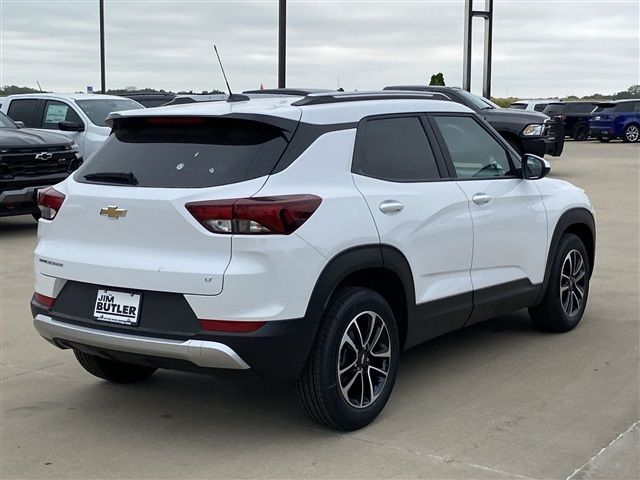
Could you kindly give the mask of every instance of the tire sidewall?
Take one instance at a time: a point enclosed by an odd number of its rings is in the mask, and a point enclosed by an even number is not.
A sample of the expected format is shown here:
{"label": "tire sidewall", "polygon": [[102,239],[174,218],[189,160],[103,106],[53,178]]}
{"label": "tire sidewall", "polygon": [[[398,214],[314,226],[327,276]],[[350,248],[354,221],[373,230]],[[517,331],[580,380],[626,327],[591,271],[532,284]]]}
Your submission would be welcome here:
{"label": "tire sidewall", "polygon": [[[332,304],[338,307],[328,309],[324,319],[327,330],[319,339],[316,351],[316,378],[327,410],[334,421],[340,429],[351,430],[361,428],[374,420],[383,409],[389,398],[394,385],[397,373],[399,357],[399,345],[397,325],[392,311],[383,297],[371,290],[363,288],[350,288],[341,293]],[[343,334],[353,318],[364,311],[372,311],[378,314],[385,323],[389,334],[391,346],[391,358],[388,376],[382,392],[372,405],[362,408],[356,408],[350,405],[342,395],[337,374],[338,359],[340,344]]]}
{"label": "tire sidewall", "polygon": [[[585,247],[582,241],[575,234],[566,234],[561,240],[555,257],[552,266],[552,268],[545,298],[552,310],[556,330],[561,331],[567,331],[573,329],[580,321],[584,313],[588,299],[590,285],[591,267],[588,255]],[[569,316],[565,313],[560,300],[560,281],[562,265],[568,253],[574,249],[579,251],[585,263],[585,270],[586,280],[585,285],[584,298],[579,310],[575,315]]]}

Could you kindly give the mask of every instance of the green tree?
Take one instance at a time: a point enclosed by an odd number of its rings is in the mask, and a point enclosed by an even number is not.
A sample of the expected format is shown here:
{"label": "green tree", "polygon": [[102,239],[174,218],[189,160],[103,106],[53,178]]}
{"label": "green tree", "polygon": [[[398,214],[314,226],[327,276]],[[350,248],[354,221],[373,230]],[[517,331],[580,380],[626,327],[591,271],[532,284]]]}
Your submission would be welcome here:
{"label": "green tree", "polygon": [[445,86],[445,82],[444,78],[443,73],[438,73],[433,75],[432,74],[429,85],[444,86]]}
{"label": "green tree", "polygon": [[0,96],[6,96],[18,94],[35,93],[40,92],[40,90],[27,87],[21,87],[14,85],[4,85],[0,90]]}

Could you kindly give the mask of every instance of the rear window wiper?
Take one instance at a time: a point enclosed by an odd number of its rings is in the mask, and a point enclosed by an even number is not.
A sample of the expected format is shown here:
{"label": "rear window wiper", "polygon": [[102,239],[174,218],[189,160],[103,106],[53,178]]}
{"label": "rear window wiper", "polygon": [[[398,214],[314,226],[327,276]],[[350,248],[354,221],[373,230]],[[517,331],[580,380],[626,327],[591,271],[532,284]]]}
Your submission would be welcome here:
{"label": "rear window wiper", "polygon": [[102,172],[98,173],[92,173],[88,174],[83,177],[85,180],[94,181],[99,181],[111,183],[134,185],[138,185],[138,180],[132,172]]}

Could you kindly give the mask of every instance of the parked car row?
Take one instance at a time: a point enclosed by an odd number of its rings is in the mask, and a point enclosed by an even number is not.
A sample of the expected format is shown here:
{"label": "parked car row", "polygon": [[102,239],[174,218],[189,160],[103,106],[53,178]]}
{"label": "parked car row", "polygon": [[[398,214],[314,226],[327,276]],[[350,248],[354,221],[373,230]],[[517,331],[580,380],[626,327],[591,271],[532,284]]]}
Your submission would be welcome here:
{"label": "parked car row", "polygon": [[582,142],[590,137],[598,138],[601,142],[607,142],[613,139],[620,139],[624,142],[633,143],[638,141],[640,137],[640,100],[629,99],[608,102],[584,101],[532,100],[527,100],[515,102],[510,105],[508,109],[537,110],[551,117],[562,117],[565,135]]}

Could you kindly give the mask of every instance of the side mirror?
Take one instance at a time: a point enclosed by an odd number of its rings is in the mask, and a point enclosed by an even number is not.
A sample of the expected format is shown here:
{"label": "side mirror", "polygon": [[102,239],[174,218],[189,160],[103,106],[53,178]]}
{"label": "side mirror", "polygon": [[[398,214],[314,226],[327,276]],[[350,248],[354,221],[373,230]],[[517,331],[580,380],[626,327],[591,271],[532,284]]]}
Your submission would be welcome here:
{"label": "side mirror", "polygon": [[62,122],[58,122],[58,126],[59,130],[63,131],[67,131],[78,132],[84,131],[84,126],[82,123],[78,122],[64,121],[60,121]]}
{"label": "side mirror", "polygon": [[24,122],[20,121],[14,121],[14,123],[17,127],[18,128],[25,128],[25,126]]}
{"label": "side mirror", "polygon": [[532,154],[524,154],[522,161],[522,178],[532,180],[544,178],[551,170],[550,164],[542,158]]}

